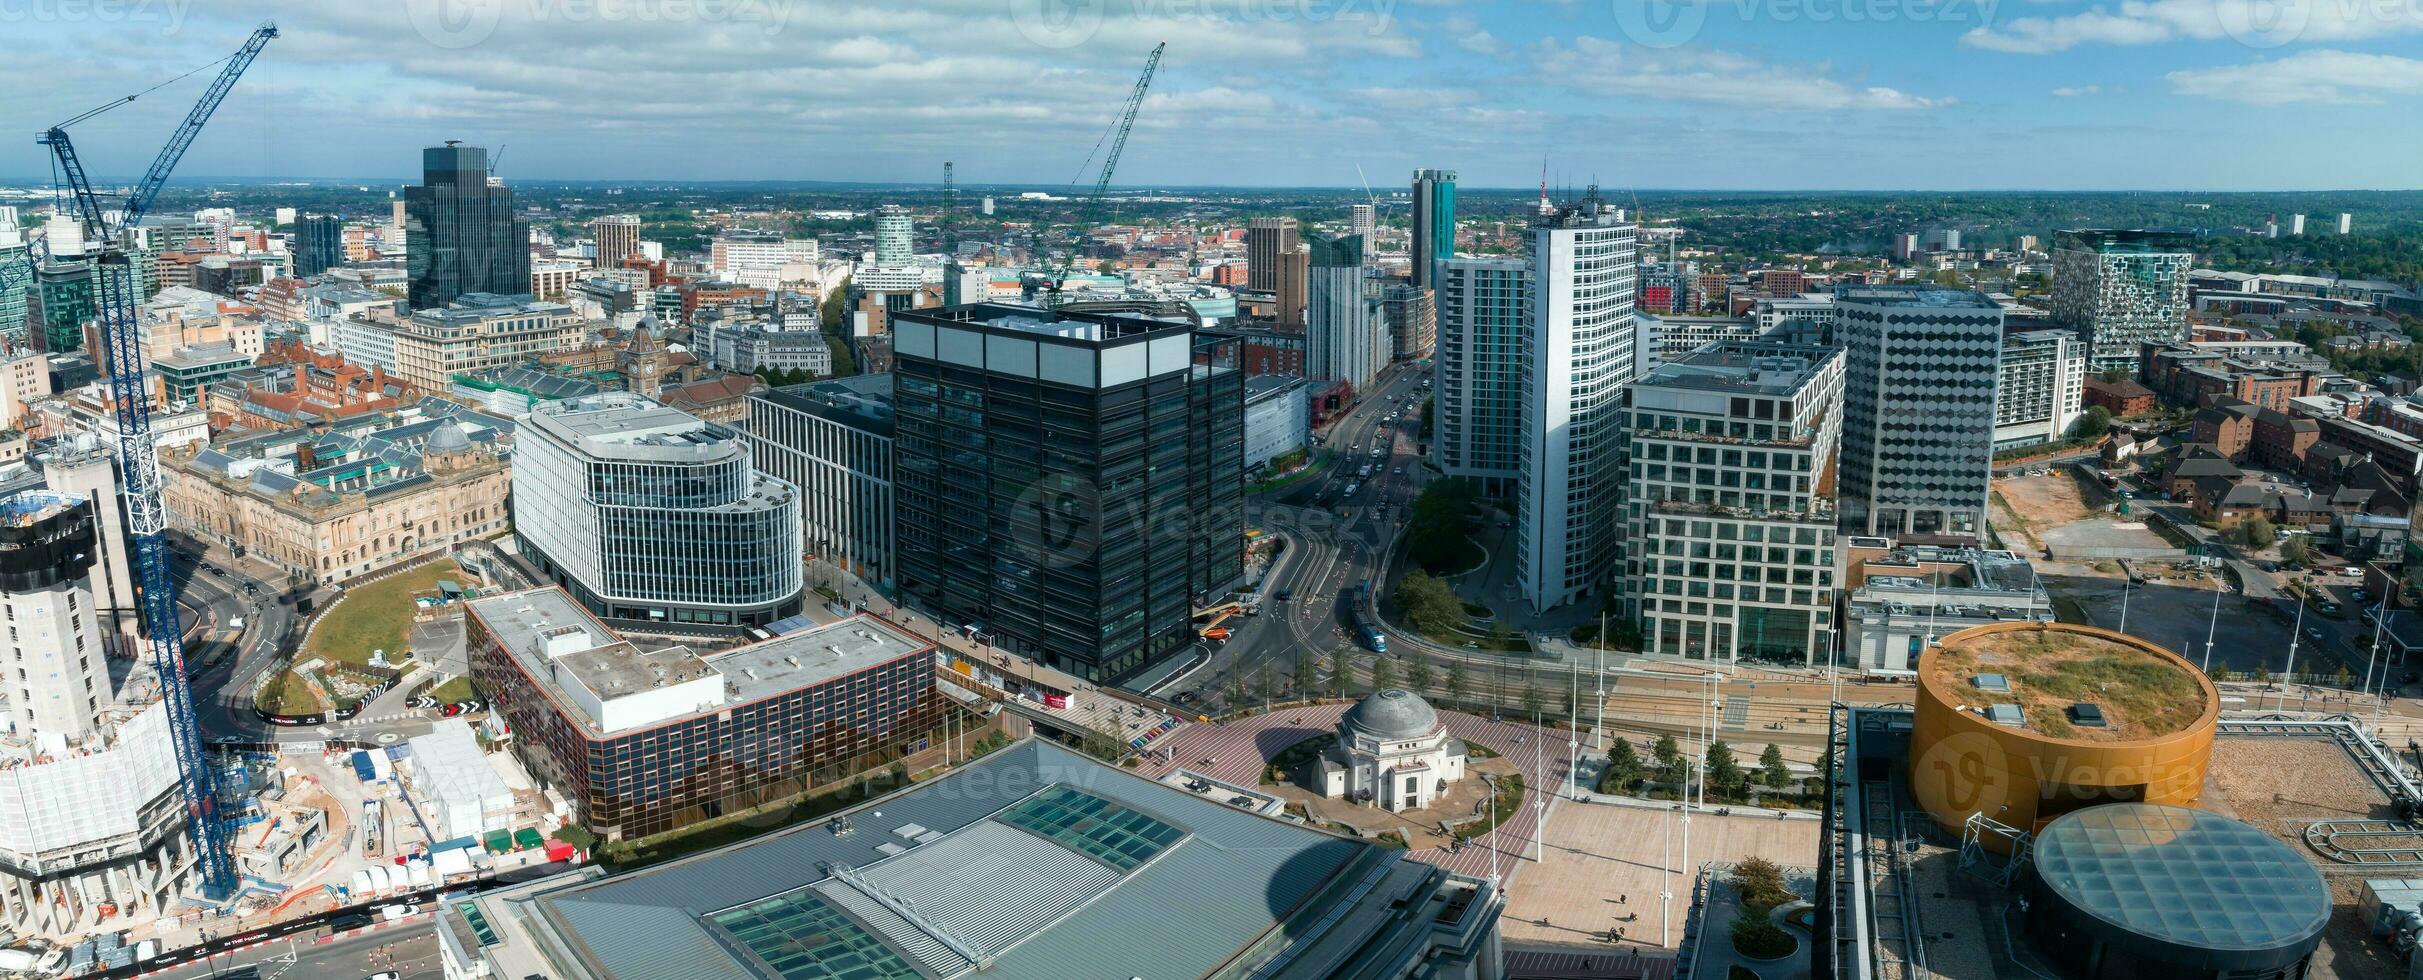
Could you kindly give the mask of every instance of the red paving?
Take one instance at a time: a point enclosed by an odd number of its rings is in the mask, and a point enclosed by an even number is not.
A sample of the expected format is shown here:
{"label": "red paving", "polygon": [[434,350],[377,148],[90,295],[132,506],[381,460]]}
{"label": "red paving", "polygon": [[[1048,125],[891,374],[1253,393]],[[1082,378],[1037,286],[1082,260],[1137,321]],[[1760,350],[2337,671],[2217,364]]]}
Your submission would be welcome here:
{"label": "red paving", "polygon": [[[1185,726],[1167,736],[1156,752],[1138,770],[1154,779],[1180,768],[1244,786],[1255,786],[1268,759],[1309,738],[1334,731],[1339,717],[1351,705],[1341,703],[1281,710],[1219,724],[1200,723]],[[1570,766],[1568,734],[1453,712],[1440,713],[1450,732],[1469,743],[1493,749],[1523,772],[1527,788],[1560,792],[1567,780]],[[1485,833],[1457,853],[1439,847],[1411,852],[1411,858],[1482,878],[1491,874],[1494,854],[1498,872],[1510,881],[1534,847],[1535,810],[1526,804],[1491,835]]]}

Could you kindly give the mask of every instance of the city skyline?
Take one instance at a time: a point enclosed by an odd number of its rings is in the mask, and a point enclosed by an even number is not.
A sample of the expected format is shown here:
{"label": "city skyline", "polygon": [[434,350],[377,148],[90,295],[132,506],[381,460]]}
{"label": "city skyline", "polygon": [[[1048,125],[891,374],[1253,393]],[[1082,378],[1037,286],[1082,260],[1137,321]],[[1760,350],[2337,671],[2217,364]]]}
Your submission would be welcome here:
{"label": "city skyline", "polygon": [[[894,180],[952,158],[965,186],[1050,186],[1075,179],[1154,40],[1174,42],[1116,182],[1120,186],[1347,187],[1427,166],[1454,165],[1467,188],[1535,185],[1545,156],[1552,185],[1716,189],[1967,190],[2389,188],[2413,183],[2394,162],[2423,150],[2423,133],[2376,123],[2423,96],[2422,20],[2371,7],[2288,3],[2270,20],[2265,0],[2171,0],[2110,10],[1972,3],[1850,12],[1795,6],[1487,5],[1396,0],[1312,5],[1280,0],[1237,6],[1149,3],[952,2],[893,12],[774,0],[659,8],[518,0],[419,0],[379,9],[270,2],[229,9],[166,4],[73,17],[20,15],[25,41],[0,77],[41,96],[0,107],[0,120],[30,132],[89,107],[95,94],[140,89],[219,56],[227,32],[273,16],[285,32],[280,55],[238,86],[265,125],[206,134],[183,166],[189,176],[391,179],[411,151],[449,137],[497,148],[508,180]],[[95,161],[135,160],[179,109],[166,93],[87,122],[77,134]],[[2233,139],[2266,126],[2363,128],[2379,152],[2336,154],[2323,145]],[[1207,154],[1208,122],[1251,118],[1257,139]],[[41,175],[39,148],[0,149],[0,174]]]}

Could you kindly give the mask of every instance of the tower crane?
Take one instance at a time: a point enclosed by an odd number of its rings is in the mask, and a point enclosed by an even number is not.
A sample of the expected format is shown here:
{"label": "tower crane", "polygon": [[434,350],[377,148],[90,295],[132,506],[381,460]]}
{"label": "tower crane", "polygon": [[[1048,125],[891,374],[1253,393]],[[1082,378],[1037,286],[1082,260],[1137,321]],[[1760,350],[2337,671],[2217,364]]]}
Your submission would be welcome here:
{"label": "tower crane", "polygon": [[[1083,238],[1097,220],[1108,188],[1142,102],[1148,90],[1166,46],[1163,40],[1149,53],[1147,61],[1110,133],[1109,148],[1096,181],[1079,211],[1077,236],[1079,241],[1072,249],[1072,255],[1081,250]],[[1070,272],[1071,255],[1054,258],[1049,269],[1047,305],[1058,306],[1062,283]]]}
{"label": "tower crane", "polygon": [[159,680],[174,742],[186,827],[197,857],[196,867],[202,896],[215,901],[233,895],[237,882],[227,840],[228,829],[217,809],[216,778],[205,753],[188,675],[172,581],[161,478],[151,423],[140,326],[136,321],[129,258],[120,232],[137,226],[186,150],[236,82],[278,30],[273,23],[263,23],[237,51],[213,65],[225,65],[129,193],[113,225],[92,187],[65,128],[136,99],[160,86],[108,103],[49,128],[36,141],[50,150],[72,196],[74,212],[97,251],[95,308],[105,339],[113,409],[120,433],[118,451],[132,557],[139,585],[139,606],[149,654]]}

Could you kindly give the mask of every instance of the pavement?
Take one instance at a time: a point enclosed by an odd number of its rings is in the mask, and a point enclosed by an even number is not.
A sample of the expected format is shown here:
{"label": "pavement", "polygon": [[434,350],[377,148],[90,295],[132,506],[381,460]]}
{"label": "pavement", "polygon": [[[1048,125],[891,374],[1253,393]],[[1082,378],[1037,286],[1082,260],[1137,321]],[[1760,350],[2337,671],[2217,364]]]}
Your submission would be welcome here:
{"label": "pavement", "polygon": [[147,974],[147,976],[183,980],[206,977],[224,980],[346,980],[387,971],[398,972],[404,980],[441,980],[445,974],[428,912],[391,923],[382,923],[363,931],[319,941],[299,936],[272,941]]}

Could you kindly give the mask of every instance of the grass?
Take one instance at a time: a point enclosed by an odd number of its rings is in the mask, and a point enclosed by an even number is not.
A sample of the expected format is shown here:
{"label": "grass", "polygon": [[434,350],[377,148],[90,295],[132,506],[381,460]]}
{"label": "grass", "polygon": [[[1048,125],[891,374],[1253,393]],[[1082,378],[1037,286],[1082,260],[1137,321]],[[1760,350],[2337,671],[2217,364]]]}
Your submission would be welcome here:
{"label": "grass", "polygon": [[1727,980],[1761,980],[1759,974],[1749,968],[1737,964],[1729,966],[1727,974]]}
{"label": "grass", "polygon": [[[2175,733],[2198,717],[2205,708],[2197,681],[2190,671],[2131,648],[2060,632],[2023,630],[2000,634],[1945,649],[1942,669],[1950,676],[1964,678],[1984,670],[2011,674],[2031,726],[2057,738],[2074,734],[2063,713],[2070,704],[2084,702],[2102,705],[2115,723],[2143,736]],[[2007,696],[1983,694],[1962,685],[1955,689],[1964,702],[1976,706],[2012,700]]]}
{"label": "grass", "polygon": [[325,710],[316,690],[310,683],[290,669],[282,669],[271,681],[263,686],[257,696],[256,703],[261,710],[274,715],[298,715],[319,713]]}
{"label": "grass", "polygon": [[1764,916],[1744,913],[1736,916],[1731,925],[1731,937],[1735,950],[1742,955],[1757,960],[1773,960],[1789,955],[1797,948],[1797,940],[1768,921]]}
{"label": "grass", "polygon": [[1494,821],[1486,811],[1482,816],[1450,827],[1453,835],[1472,839],[1486,833],[1496,824],[1502,824],[1520,809],[1522,802],[1524,786],[1522,777],[1518,772],[1498,778],[1497,789],[1491,808],[1495,813]]}
{"label": "grass", "polygon": [[1266,766],[1261,781],[1261,785],[1283,785],[1292,773],[1336,742],[1335,734],[1326,734],[1313,737],[1281,751],[1274,756]]}
{"label": "grass", "polygon": [[352,590],[318,620],[298,659],[318,658],[359,666],[369,664],[372,650],[386,650],[390,664],[407,656],[413,593],[434,588],[440,580],[466,581],[470,576],[450,561],[437,561]]}
{"label": "grass", "polygon": [[478,695],[477,690],[468,676],[457,676],[434,686],[429,696],[436,698],[442,703],[455,703],[475,699]]}

